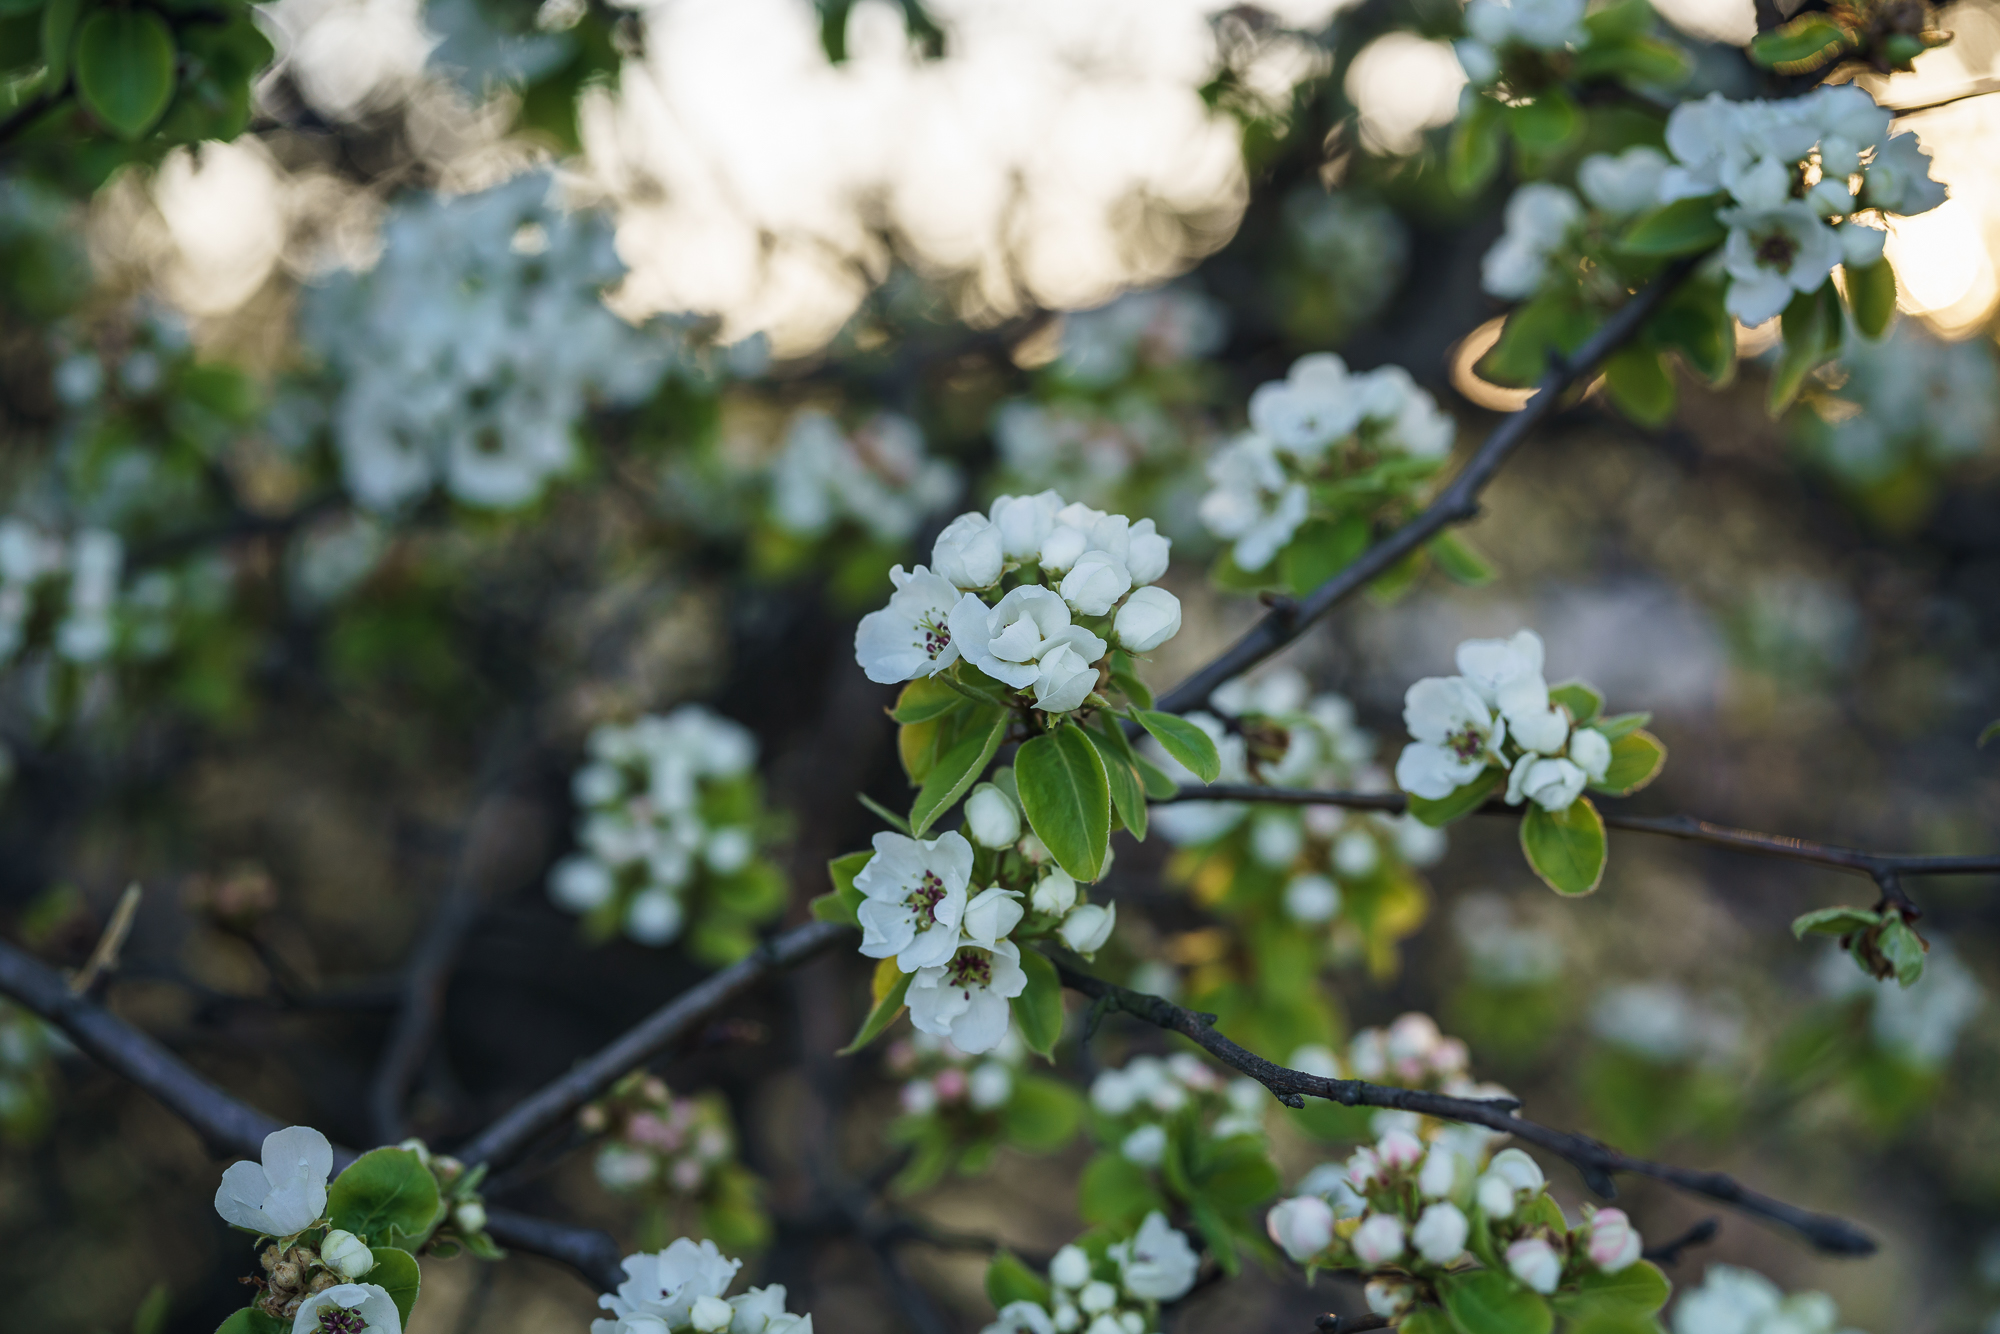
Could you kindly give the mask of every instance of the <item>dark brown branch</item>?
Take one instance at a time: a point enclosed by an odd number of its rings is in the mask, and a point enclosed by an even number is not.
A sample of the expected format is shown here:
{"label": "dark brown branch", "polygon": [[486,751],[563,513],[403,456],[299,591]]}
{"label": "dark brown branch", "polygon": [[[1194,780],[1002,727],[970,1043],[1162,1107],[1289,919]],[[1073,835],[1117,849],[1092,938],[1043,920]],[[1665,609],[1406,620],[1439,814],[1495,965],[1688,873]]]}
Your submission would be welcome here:
{"label": "dark brown branch", "polygon": [[791,929],[759,946],[748,958],[718,972],[678,996],[603,1049],[516,1106],[463,1147],[457,1155],[469,1165],[487,1163],[500,1168],[519,1156],[542,1134],[557,1127],[624,1075],[688,1037],[715,1011],[774,974],[811,959],[852,933],[852,928],[837,923],[815,922]]}
{"label": "dark brown branch", "polygon": [[[1913,908],[1896,881],[1902,875],[2000,874],[2000,853],[1956,856],[1872,852],[1724,826],[1686,816],[1637,816],[1599,811],[1607,827],[1650,833],[1851,871],[1875,878],[1887,898]],[[1186,786],[1156,804],[1196,801],[1236,801],[1299,805],[1322,805],[1399,814],[1407,809],[1407,798],[1400,792],[1362,792],[1281,788],[1251,784]],[[1519,818],[1522,809],[1493,800],[1475,809],[1474,814]]]}
{"label": "dark brown branch", "polygon": [[1572,355],[1556,359],[1523,407],[1507,416],[1486,438],[1464,466],[1421,514],[1382,540],[1303,599],[1283,601],[1224,652],[1159,699],[1158,709],[1179,713],[1203,707],[1215,689],[1290,644],[1339,603],[1358,592],[1448,527],[1469,521],[1479,513],[1479,496],[1511,455],[1555,412],[1567,390],[1633,337],[1658,306],[1691,273],[1698,257],[1678,261],[1632,296]]}
{"label": "dark brown branch", "polygon": [[1685,1250],[1712,1242],[1720,1230],[1720,1219],[1711,1216],[1702,1220],[1678,1236],[1664,1243],[1646,1248],[1642,1253],[1642,1258],[1661,1265],[1670,1266],[1677,1264]]}
{"label": "dark brown branch", "polygon": [[1722,1202],[1795,1231],[1816,1249],[1830,1254],[1867,1255],[1876,1252],[1875,1241],[1846,1220],[1811,1212],[1748,1189],[1724,1173],[1695,1171],[1634,1158],[1591,1138],[1546,1127],[1519,1117],[1514,1099],[1474,1099],[1319,1076],[1279,1066],[1240,1046],[1213,1029],[1213,1016],[1196,1013],[1157,997],[1113,985],[1059,959],[1055,961],[1063,984],[1109,1009],[1119,1010],[1166,1030],[1182,1034],[1227,1065],[1263,1084],[1288,1107],[1302,1107],[1308,1095],[1347,1105],[1389,1108],[1488,1127],[1545,1149],[1572,1164],[1594,1192],[1607,1199],[1615,1196],[1614,1174],[1640,1175]]}
{"label": "dark brown branch", "polygon": [[[10,944],[0,941],[0,991],[63,1031],[80,1050],[149,1093],[194,1129],[214,1155],[258,1157],[264,1137],[283,1126],[216,1087],[151,1038],[90,1000],[74,995],[56,972]],[[606,1233],[497,1209],[489,1211],[489,1232],[504,1245],[569,1264],[600,1290],[613,1289],[621,1279],[618,1243]],[[350,1150],[336,1149],[335,1166],[341,1169],[357,1155]]]}

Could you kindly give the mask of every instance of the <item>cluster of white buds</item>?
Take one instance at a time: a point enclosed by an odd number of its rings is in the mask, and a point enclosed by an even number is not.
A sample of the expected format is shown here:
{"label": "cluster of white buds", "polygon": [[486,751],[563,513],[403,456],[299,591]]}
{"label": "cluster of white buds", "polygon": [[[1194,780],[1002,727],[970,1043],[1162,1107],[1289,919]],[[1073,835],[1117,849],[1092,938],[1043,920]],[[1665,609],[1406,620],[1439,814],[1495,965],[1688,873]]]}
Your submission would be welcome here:
{"label": "cluster of white buds", "polygon": [[602,725],[589,736],[590,761],[573,775],[572,792],[584,814],[577,828],[579,851],[557,862],[548,880],[551,897],[561,908],[594,916],[604,927],[619,926],[639,944],[664,945],[680,937],[688,923],[691,898],[704,886],[722,892],[746,877],[757,863],[762,807],[755,777],[756,741],[747,729],[699,705],[685,705],[665,717],[647,715],[628,725]]}
{"label": "cluster of white buds", "polygon": [[[1708,1267],[1702,1284],[1684,1293],[1674,1308],[1672,1323],[1674,1334],[1714,1334],[1722,1330],[1732,1334],[1834,1334],[1839,1322],[1839,1308],[1831,1296],[1815,1290],[1788,1295],[1763,1275],[1742,1267],[1718,1264]],[[1852,1329],[1842,1334],[1859,1334]]]}
{"label": "cluster of white buds", "polygon": [[1419,679],[1406,693],[1404,717],[1413,740],[1401,753],[1394,771],[1398,785],[1413,796],[1441,801],[1497,764],[1507,771],[1506,802],[1517,805],[1526,799],[1551,812],[1566,810],[1593,780],[1603,780],[1612,757],[1612,741],[1596,727],[1575,727],[1568,707],[1552,699],[1543,674],[1543,643],[1532,630],[1523,630],[1506,640],[1471,640],[1460,643],[1455,657],[1461,675]]}
{"label": "cluster of white buds", "polygon": [[[1469,1077],[1469,1051],[1463,1040],[1443,1035],[1435,1021],[1427,1014],[1407,1011],[1385,1027],[1367,1027],[1355,1032],[1343,1054],[1321,1046],[1302,1047],[1292,1054],[1291,1063],[1296,1068],[1328,1077],[1357,1079],[1409,1088],[1443,1091],[1454,1096],[1480,1097],[1505,1094],[1495,1086],[1475,1084]],[[1385,1117],[1402,1114],[1378,1113]]]}
{"label": "cluster of white buds", "polygon": [[606,1188],[619,1193],[647,1192],[682,1197],[698,1197],[735,1157],[735,1138],[727,1107],[715,1091],[692,1097],[676,1097],[656,1076],[642,1075],[623,1080],[606,1099],[586,1106],[578,1115],[579,1126],[587,1133],[607,1136],[594,1161],[596,1177]]}
{"label": "cluster of white buds", "polygon": [[1488,1158],[1491,1137],[1471,1126],[1436,1127],[1429,1141],[1399,1128],[1356,1150],[1344,1165],[1324,1164],[1307,1175],[1293,1196],[1272,1207],[1265,1220],[1269,1235],[1296,1263],[1371,1274],[1365,1295],[1372,1311],[1393,1319],[1432,1295],[1434,1281],[1459,1264],[1476,1244],[1481,1262],[1507,1271],[1526,1289],[1545,1295],[1588,1272],[1617,1273],[1638,1262],[1643,1243],[1624,1212],[1614,1209],[1596,1210],[1573,1230],[1548,1195],[1540,1167],[1520,1149],[1504,1149]]}
{"label": "cluster of white buds", "polygon": [[[1304,925],[1327,924],[1340,917],[1349,890],[1402,866],[1431,866],[1445,854],[1446,835],[1411,818],[1343,810],[1332,806],[1262,806],[1237,802],[1181,802],[1156,811],[1152,821],[1167,838],[1184,845],[1211,845],[1249,822],[1244,851],[1253,864],[1283,876],[1282,908],[1286,918]],[[1356,724],[1354,705],[1340,694],[1310,696],[1304,676],[1283,668],[1253,679],[1232,680],[1213,694],[1214,706],[1237,721],[1233,730],[1205,711],[1185,715],[1211,735],[1223,760],[1222,783],[1260,781],[1273,786],[1361,791],[1389,791],[1388,775],[1374,762],[1377,740]],[[1193,784],[1200,780],[1154,743],[1145,750],[1150,761],[1178,783]]]}
{"label": "cluster of white buds", "polygon": [[975,1056],[961,1050],[948,1040],[922,1031],[891,1045],[885,1057],[890,1071],[905,1081],[899,1094],[902,1111],[911,1116],[941,1115],[961,1111],[988,1118],[1002,1112],[1013,1099],[1026,1050],[1017,1030],[1010,1028],[1004,1038],[990,1052]]}
{"label": "cluster of white buds", "polygon": [[1051,1259],[1048,1276],[1049,1302],[1022,1300],[1007,1303],[981,1334],[1147,1334],[1158,1329],[1158,1306],[1184,1297],[1195,1284],[1200,1260],[1185,1235],[1171,1226],[1160,1212],[1149,1212],[1133,1236],[1115,1241],[1093,1238],[1087,1245],[1067,1244]]}
{"label": "cluster of white buds", "polygon": [[897,590],[887,607],[863,618],[856,634],[856,657],[871,680],[890,684],[932,676],[962,661],[993,682],[1032,697],[1034,707],[1053,714],[1080,709],[1097,690],[1112,646],[1136,653],[1151,652],[1179,631],[1182,610],[1172,592],[1152,586],[1168,568],[1170,540],[1158,534],[1152,520],[1105,513],[1047,491],[1031,496],[1001,496],[986,514],[960,514],[937,538],[930,565],[891,571]]}
{"label": "cluster of white buds", "polygon": [[1184,1126],[1209,1139],[1264,1135],[1263,1118],[1271,1097],[1262,1086],[1247,1078],[1225,1079],[1211,1066],[1189,1053],[1176,1053],[1163,1059],[1145,1055],[1134,1057],[1122,1067],[1099,1072],[1088,1092],[1093,1109],[1106,1121],[1103,1129],[1123,1158],[1145,1169],[1158,1167],[1168,1153],[1173,1127]]}
{"label": "cluster of white buds", "polygon": [[947,461],[928,456],[921,431],[912,420],[895,413],[878,413],[849,432],[824,411],[809,409],[794,415],[771,469],[771,517],[778,528],[799,538],[818,539],[844,524],[852,524],[880,543],[902,543],[915,533],[925,517],[948,505],[963,485],[957,468]]}
{"label": "cluster of white buds", "polygon": [[1228,326],[1223,305],[1196,292],[1171,287],[1124,294],[1104,306],[1063,316],[1060,349],[1054,370],[1062,379],[1077,385],[1096,388],[1117,384],[1141,369],[1172,366],[1206,357],[1221,347]]}
{"label": "cluster of white buds", "polygon": [[614,1294],[600,1295],[599,1303],[613,1318],[593,1320],[590,1334],[792,1334],[812,1334],[812,1316],[786,1312],[786,1288],[781,1285],[753,1288],[731,1299],[725,1296],[743,1262],[724,1256],[712,1241],[678,1238],[661,1252],[630,1255],[621,1262],[627,1277]]}
{"label": "cluster of white buds", "polygon": [[1295,362],[1286,380],[1263,384],[1249,401],[1250,430],[1231,441],[1211,459],[1206,470],[1212,487],[1199,506],[1202,520],[1215,536],[1231,544],[1231,555],[1238,569],[1251,573],[1265,570],[1311,516],[1329,508],[1314,495],[1314,487],[1390,462],[1412,463],[1403,479],[1412,485],[1427,476],[1449,455],[1456,425],[1400,366],[1352,374],[1338,355],[1317,352]]}

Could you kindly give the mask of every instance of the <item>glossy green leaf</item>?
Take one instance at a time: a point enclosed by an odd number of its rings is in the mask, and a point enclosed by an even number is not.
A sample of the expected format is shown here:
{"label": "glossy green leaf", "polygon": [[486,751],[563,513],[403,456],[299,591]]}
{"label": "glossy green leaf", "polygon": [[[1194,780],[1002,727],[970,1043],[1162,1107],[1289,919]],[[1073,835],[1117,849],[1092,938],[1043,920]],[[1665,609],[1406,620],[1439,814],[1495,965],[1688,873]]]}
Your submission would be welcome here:
{"label": "glossy green leaf", "polygon": [[1147,797],[1151,800],[1158,801],[1171,797],[1179,791],[1178,785],[1156,766],[1142,756],[1137,756],[1136,769]]}
{"label": "glossy green leaf", "polygon": [[1713,249],[1725,239],[1726,229],[1715,214],[1723,199],[1719,195],[1678,200],[1642,215],[1630,225],[1618,242],[1620,250],[1635,256],[1669,257],[1697,253]]}
{"label": "glossy green leaf", "polygon": [[1023,810],[1036,836],[1042,840],[1061,867],[1079,881],[1094,881],[1101,873],[1110,833],[1110,800],[1107,776],[1096,749],[1076,725],[1067,724],[1021,745],[1013,765]]}
{"label": "glossy green leaf", "polygon": [[1490,561],[1458,534],[1447,531],[1432,539],[1426,546],[1428,553],[1444,574],[1455,582],[1468,587],[1479,587],[1491,582],[1497,575]]}
{"label": "glossy green leaf", "polygon": [[1030,1302],[1046,1307],[1050,1301],[1048,1285],[1043,1279],[1010,1252],[1001,1249],[995,1253],[989,1264],[985,1278],[985,1291],[996,1310],[1018,1301]]}
{"label": "glossy green leaf", "polygon": [[1064,1019],[1061,984],[1055,966],[1038,950],[1031,947],[1020,950],[1020,965],[1027,977],[1026,988],[1011,1003],[1014,1016],[1029,1049],[1047,1059],[1052,1059],[1053,1051],[1062,1034]]}
{"label": "glossy green leaf", "polygon": [[1479,192],[1493,179],[1500,165],[1503,144],[1501,122],[1505,108],[1492,98],[1481,96],[1454,124],[1447,144],[1446,163],[1446,184],[1452,192],[1462,197],[1469,197]]}
{"label": "glossy green leaf", "polygon": [[371,1247],[375,1263],[363,1281],[383,1288],[393,1300],[406,1328],[419,1294],[421,1272],[416,1258],[406,1250],[389,1247]]}
{"label": "glossy green leaf", "polygon": [[1599,886],[1606,861],[1606,835],[1602,819],[1589,799],[1580,797],[1562,812],[1551,812],[1531,802],[1521,823],[1520,844],[1528,864],[1556,892],[1569,896],[1589,894]]}
{"label": "glossy green leaf", "polygon": [[1551,1334],[1554,1317],[1546,1300],[1518,1283],[1510,1274],[1496,1270],[1484,1270],[1444,1279],[1439,1285],[1446,1310],[1458,1334]]}
{"label": "glossy green leaf", "polygon": [[1309,593],[1355,560],[1368,547],[1371,534],[1368,523],[1359,516],[1349,515],[1337,520],[1314,519],[1303,524],[1281,553],[1280,568],[1284,583],[1298,596]]}
{"label": "glossy green leaf", "polygon": [[1628,344],[1609,357],[1604,364],[1605,387],[1612,401],[1629,419],[1642,426],[1659,427],[1672,419],[1676,397],[1674,383],[1658,352],[1636,344]]}
{"label": "glossy green leaf", "polygon": [[909,837],[911,831],[907,819],[902,815],[889,809],[864,793],[856,793],[858,802],[878,817],[884,820],[897,832]]}
{"label": "glossy green leaf", "polygon": [[83,8],[82,0],[49,0],[42,12],[40,29],[42,58],[50,81],[58,83],[68,76],[77,24]]}
{"label": "glossy green leaf", "polygon": [[1686,80],[1694,68],[1687,54],[1673,43],[1650,37],[1649,36],[1593,45],[1578,53],[1572,76],[1579,80],[1615,79],[1631,85],[1651,87],[1673,87]]}
{"label": "glossy green leaf", "polygon": [[901,972],[896,960],[892,957],[879,961],[873,976],[872,986],[873,1006],[854,1039],[838,1054],[849,1055],[865,1047],[889,1027],[905,1006],[907,991],[915,974]]}
{"label": "glossy green leaf", "polygon": [[1650,1262],[1641,1260],[1616,1273],[1608,1274],[1593,1268],[1585,1270],[1574,1282],[1574,1291],[1565,1293],[1557,1299],[1557,1309],[1567,1317],[1580,1316],[1593,1309],[1620,1308],[1642,1315],[1649,1315],[1665,1306],[1673,1287],[1662,1271]]}
{"label": "glossy green leaf", "polygon": [[1839,349],[1843,321],[1837,292],[1830,278],[1817,292],[1799,294],[1787,306],[1780,321],[1785,345],[1771,379],[1768,408],[1775,416],[1795,398],[1807,375]]}
{"label": "glossy green leaf", "polygon": [[1783,74],[1807,73],[1825,66],[1853,45],[1854,35],[1823,13],[1816,12],[1802,15],[1754,37],[1749,48],[1752,61]]}
{"label": "glossy green leaf", "polygon": [[1086,734],[1096,748],[1104,765],[1113,806],[1124,826],[1136,839],[1143,841],[1146,835],[1148,816],[1147,797],[1136,768],[1137,759],[1115,718],[1101,715],[1095,724],[1085,729]]}
{"label": "glossy green leaf", "polygon": [[1583,18],[1583,24],[1590,38],[1589,46],[1644,36],[1654,31],[1658,14],[1649,0],[1614,0]]}
{"label": "glossy green leaf", "polygon": [[1656,778],[1666,762],[1667,750],[1657,737],[1642,729],[1635,729],[1621,735],[1612,742],[1610,762],[1603,779],[1590,785],[1592,790],[1609,795],[1627,796],[1643,788]]}
{"label": "glossy green leaf", "polygon": [[922,838],[939,817],[949,811],[980,777],[1005,739],[1013,715],[1007,710],[981,705],[968,718],[965,733],[927,774],[911,810],[910,824],[913,837]]}
{"label": "glossy green leaf", "polygon": [[1927,948],[1924,941],[1899,915],[1891,918],[1882,928],[1877,945],[1878,950],[1891,966],[1895,977],[1901,987],[1906,989],[1914,985],[1922,976]]}
{"label": "glossy green leaf", "polygon": [[813,916],[818,920],[836,922],[859,927],[858,912],[863,896],[854,884],[855,878],[873,856],[872,850],[846,854],[828,862],[828,872],[835,888],[828,893],[814,898],[810,905]]}
{"label": "glossy green leaf", "polygon": [[353,1233],[374,1245],[390,1243],[399,1235],[415,1239],[426,1237],[440,1213],[440,1199],[435,1177],[413,1151],[385,1146],[360,1156],[334,1179],[328,1190],[327,1215],[333,1226]]}
{"label": "glossy green leaf", "polygon": [[1431,1306],[1420,1306],[1405,1317],[1397,1327],[1399,1334],[1454,1334],[1454,1329],[1447,1315],[1439,1308]]}
{"label": "glossy green leaf", "polygon": [[1087,1166],[1079,1182],[1077,1204],[1079,1215],[1087,1224],[1137,1222],[1150,1210],[1165,1208],[1165,1202],[1148,1172],[1115,1151],[1098,1153]]}
{"label": "glossy green leaf", "polygon": [[159,15],[144,9],[101,9],[90,15],[76,32],[74,61],[77,92],[83,105],[112,131],[126,140],[135,140],[152,127],[171,101],[174,89],[175,53],[171,30]]}
{"label": "glossy green leaf", "polygon": [[1551,702],[1560,704],[1567,708],[1575,724],[1579,726],[1589,725],[1598,718],[1604,703],[1603,695],[1589,684],[1579,680],[1570,680],[1552,687],[1548,691]]}
{"label": "glossy green leaf", "polygon": [[1114,668],[1110,678],[1112,686],[1124,694],[1133,705],[1142,708],[1151,708],[1155,699],[1152,693],[1132,670]]}
{"label": "glossy green leaf", "polygon": [[1002,1130],[1009,1142],[1025,1150],[1040,1153],[1052,1152],[1068,1144],[1080,1127],[1084,1103],[1076,1091],[1064,1082],[1031,1074],[1016,1075],[1016,1086],[1002,1114]]}
{"label": "glossy green leaf", "polygon": [[1726,291],[1720,282],[1696,279],[1685,283],[1670,295],[1646,326],[1647,335],[1660,349],[1678,352],[1688,367],[1712,385],[1720,385],[1732,379],[1736,365],[1736,322],[1726,308]]}
{"label": "glossy green leaf", "polygon": [[1795,938],[1802,939],[1808,934],[1838,937],[1877,927],[1883,918],[1877,911],[1846,906],[1837,906],[1802,914],[1793,921],[1792,928]]}
{"label": "glossy green leaf", "polygon": [[1854,317],[1856,328],[1863,336],[1872,339],[1881,337],[1888,328],[1896,310],[1897,284],[1893,269],[1885,258],[1870,265],[1845,268],[1846,296]]}
{"label": "glossy green leaf", "polygon": [[1584,307],[1573,284],[1558,284],[1549,286],[1515,310],[1502,330],[1501,337],[1480,363],[1480,374],[1502,384],[1526,385],[1538,382],[1549,368],[1552,354],[1568,354],[1583,344],[1597,327],[1597,316]]}
{"label": "glossy green leaf", "polygon": [[1135,709],[1132,716],[1178,762],[1193,772],[1204,782],[1214,782],[1220,775],[1220,758],[1213,741],[1200,727],[1176,715],[1151,710]]}
{"label": "glossy green leaf", "polygon": [[1423,823],[1432,827],[1441,827],[1468,815],[1481,806],[1505,785],[1505,773],[1497,768],[1489,767],[1470,783],[1456,789],[1450,796],[1435,800],[1414,796],[1408,796],[1408,812]]}
{"label": "glossy green leaf", "polygon": [[1621,738],[1641,728],[1652,719],[1649,711],[1636,711],[1599,718],[1593,723],[1593,727],[1614,743]]}
{"label": "glossy green leaf", "polygon": [[972,701],[968,696],[953,688],[944,678],[935,676],[911,681],[901,691],[891,716],[898,724],[924,723],[968,706]]}
{"label": "glossy green leaf", "polygon": [[1551,84],[1541,90],[1533,101],[1505,108],[1505,122],[1508,130],[1523,148],[1537,152],[1553,152],[1566,146],[1580,134],[1583,124],[1582,114],[1576,103],[1559,84]]}

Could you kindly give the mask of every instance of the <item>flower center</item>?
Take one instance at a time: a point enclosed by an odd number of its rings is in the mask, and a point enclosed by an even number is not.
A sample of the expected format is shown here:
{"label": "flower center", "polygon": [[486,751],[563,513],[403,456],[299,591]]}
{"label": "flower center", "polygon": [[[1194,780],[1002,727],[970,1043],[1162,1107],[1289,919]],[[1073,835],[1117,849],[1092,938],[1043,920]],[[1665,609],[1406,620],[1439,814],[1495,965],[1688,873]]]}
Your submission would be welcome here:
{"label": "flower center", "polygon": [[1483,752],[1485,745],[1484,739],[1469,725],[1459,732],[1448,733],[1444,739],[1444,747],[1462,762],[1475,758]]}
{"label": "flower center", "polygon": [[935,913],[936,906],[948,893],[943,883],[935,873],[927,870],[919,883],[906,898],[906,904],[919,919],[936,920]]}
{"label": "flower center", "polygon": [[951,644],[951,634],[947,626],[938,620],[939,613],[932,611],[916,622],[916,628],[922,632],[922,647],[929,658],[934,660]]}
{"label": "flower center", "polygon": [[973,950],[964,950],[955,956],[950,965],[950,984],[954,987],[968,990],[974,987],[984,988],[991,984],[992,966],[990,958],[981,952]]}
{"label": "flower center", "polygon": [[1757,238],[1756,259],[1760,266],[1774,269],[1782,273],[1790,270],[1800,248],[1796,239],[1784,231],[1775,231]]}
{"label": "flower center", "polygon": [[318,1310],[319,1323],[317,1328],[320,1334],[366,1334],[368,1324],[358,1311],[329,1304]]}

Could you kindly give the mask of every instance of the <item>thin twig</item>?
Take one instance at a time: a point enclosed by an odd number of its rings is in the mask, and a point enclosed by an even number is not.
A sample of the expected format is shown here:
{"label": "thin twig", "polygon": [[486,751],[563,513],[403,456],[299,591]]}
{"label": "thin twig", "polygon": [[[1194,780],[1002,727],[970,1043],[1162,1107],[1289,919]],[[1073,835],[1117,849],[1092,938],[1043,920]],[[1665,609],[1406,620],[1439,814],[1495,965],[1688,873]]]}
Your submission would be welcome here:
{"label": "thin twig", "polygon": [[1182,1034],[1226,1064],[1263,1084],[1287,1106],[1302,1107],[1307,1095],[1347,1105],[1389,1108],[1484,1126],[1540,1146],[1571,1163],[1594,1192],[1607,1199],[1615,1196],[1614,1174],[1642,1175],[1720,1201],[1795,1231],[1817,1249],[1830,1254],[1867,1255],[1877,1250],[1875,1241],[1843,1219],[1811,1212],[1748,1189],[1724,1173],[1695,1171],[1634,1158],[1590,1138],[1550,1128],[1518,1117],[1516,1099],[1474,1099],[1319,1076],[1279,1066],[1245,1049],[1214,1030],[1214,1017],[1191,1011],[1160,998],[1113,985],[1058,959],[1055,963],[1064,986],[1163,1029]]}
{"label": "thin twig", "polygon": [[1689,276],[1700,256],[1677,261],[1633,295],[1573,354],[1555,359],[1531,398],[1496,427],[1452,480],[1420,515],[1377,543],[1302,600],[1282,602],[1225,651],[1161,698],[1157,708],[1178,714],[1204,706],[1215,689],[1285,647],[1339,603],[1358,592],[1448,527],[1469,521],[1479,513],[1479,495],[1531,432],[1554,413],[1566,391],[1636,334],[1658,305]]}
{"label": "thin twig", "polygon": [[99,979],[118,969],[122,949],[134,922],[142,894],[141,886],[135,881],[123,892],[108,924],[84,966],[71,981],[70,990],[77,996],[89,996]]}
{"label": "thin twig", "polygon": [[[264,1137],[282,1126],[278,1121],[242,1103],[215,1086],[151,1038],[96,1003],[74,994],[56,972],[10,944],[0,941],[0,991],[64,1032],[79,1049],[147,1092],[188,1124],[216,1156],[259,1156]],[[545,1220],[494,1208],[488,1212],[488,1232],[501,1244],[569,1264],[600,1290],[611,1290],[621,1279],[618,1243],[603,1231]],[[356,1158],[352,1150],[335,1148],[336,1171]]]}
{"label": "thin twig", "polygon": [[852,933],[852,928],[838,923],[815,922],[791,929],[761,945],[749,957],[714,974],[659,1009],[603,1049],[517,1105],[464,1146],[457,1155],[469,1165],[485,1162],[500,1168],[519,1156],[537,1137],[559,1125],[629,1072],[687,1037],[716,1010],[772,975],[815,957]]}
{"label": "thin twig", "polygon": [[[1873,852],[1720,825],[1686,816],[1637,816],[1599,811],[1607,827],[1650,833],[1856,872],[1876,879],[1889,899],[1913,908],[1895,880],[1902,875],[2000,874],[2000,853],[1954,856]],[[1253,784],[1187,785],[1155,804],[1197,801],[1228,801],[1331,806],[1388,813],[1403,813],[1408,799],[1401,792],[1364,792],[1270,787]],[[1520,818],[1521,808],[1491,800],[1471,812],[1480,815]]]}
{"label": "thin twig", "polygon": [[1711,1216],[1702,1220],[1678,1236],[1666,1242],[1646,1248],[1642,1253],[1642,1258],[1661,1265],[1670,1266],[1678,1264],[1683,1252],[1689,1248],[1710,1243],[1720,1231],[1720,1219]]}

